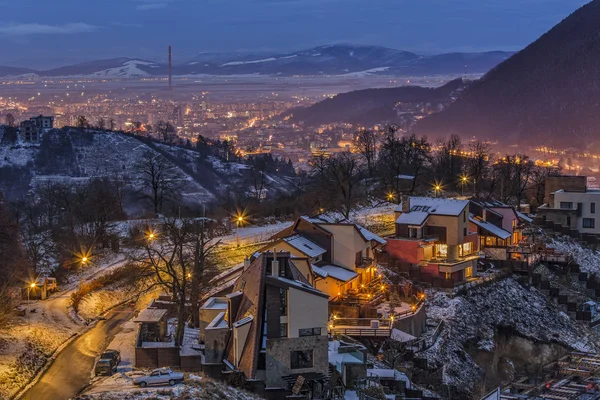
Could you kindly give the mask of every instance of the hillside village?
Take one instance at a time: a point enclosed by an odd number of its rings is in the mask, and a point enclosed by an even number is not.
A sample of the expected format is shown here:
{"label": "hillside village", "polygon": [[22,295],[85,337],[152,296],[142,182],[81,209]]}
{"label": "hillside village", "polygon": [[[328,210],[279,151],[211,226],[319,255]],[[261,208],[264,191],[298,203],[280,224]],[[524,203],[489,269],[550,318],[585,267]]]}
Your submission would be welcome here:
{"label": "hillside village", "polygon": [[[548,383],[596,379],[596,370],[582,369],[581,363],[570,376],[561,360],[597,357],[600,322],[597,235],[594,219],[597,190],[589,187],[585,177],[546,175],[542,202],[535,214],[488,197],[432,192],[388,194],[385,200],[307,214],[276,220],[239,211],[231,217],[199,216],[188,211],[235,191],[268,208],[270,199],[297,193],[298,176],[261,171],[269,185],[257,186],[254,165],[217,154],[200,155],[197,149],[127,133],[68,128],[55,130],[50,119],[39,117],[23,122],[18,132],[4,130],[0,142],[0,168],[11,175],[1,183],[8,199],[23,193],[50,201],[57,194],[76,204],[79,194],[50,190],[55,183],[81,187],[86,196],[111,197],[110,191],[89,185],[98,179],[116,179],[124,184],[119,211],[90,219],[74,206],[72,236],[82,245],[80,253],[66,256],[59,251],[61,236],[40,229],[28,232],[23,241],[37,257],[34,281],[12,294],[21,301],[16,318],[2,334],[7,350],[0,360],[1,397],[30,398],[58,364],[67,363],[66,349],[104,328],[109,341],[93,352],[108,350],[119,353],[119,363],[106,377],[96,373],[79,377],[85,388],[70,395],[81,399],[140,398],[187,398],[209,390],[208,398],[325,399],[361,399],[532,398],[547,389]],[[144,162],[173,174],[164,187],[164,205],[144,196]],[[184,373],[183,381],[167,379],[172,389],[148,389],[146,379],[179,373]],[[51,226],[69,215],[62,212],[41,215]],[[51,338],[44,331],[54,323],[61,327]],[[83,241],[90,229],[98,242]],[[62,259],[75,261],[58,267]]]}

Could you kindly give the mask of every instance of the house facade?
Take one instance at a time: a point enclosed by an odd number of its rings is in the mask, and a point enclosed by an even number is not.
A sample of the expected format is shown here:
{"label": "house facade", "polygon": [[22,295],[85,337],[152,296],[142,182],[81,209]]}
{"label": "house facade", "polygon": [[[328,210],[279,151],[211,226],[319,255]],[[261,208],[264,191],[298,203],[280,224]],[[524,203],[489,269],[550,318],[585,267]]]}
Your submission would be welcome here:
{"label": "house facade", "polygon": [[546,185],[548,186],[544,204],[538,208],[538,213],[546,225],[564,233],[576,237],[594,237],[600,234],[600,221],[596,223],[598,213],[597,209],[600,205],[600,190],[587,188],[585,177],[575,176],[571,177],[548,177]]}
{"label": "house facade", "polygon": [[30,142],[37,142],[41,139],[42,133],[43,133],[53,128],[54,120],[54,116],[45,116],[41,115],[21,122],[19,128],[19,132],[23,141]]}
{"label": "house facade", "polygon": [[246,268],[236,282],[232,293],[226,296],[209,298],[200,308],[200,335],[205,347],[205,360],[202,370],[219,372],[224,369],[229,373],[241,373],[257,390],[287,394],[300,375],[305,379],[304,389],[320,394],[329,375],[327,326],[328,316],[328,296],[312,287],[302,273],[293,265],[291,253],[282,251],[264,251]]}
{"label": "house facade", "polygon": [[400,264],[401,270],[408,272],[418,271],[422,275],[431,277],[444,286],[451,286],[469,279],[476,273],[479,245],[477,232],[470,230],[469,219],[469,201],[465,200],[402,196],[402,200],[396,210],[396,233],[394,237],[387,239],[386,250],[390,257]]}
{"label": "house facade", "polygon": [[272,248],[289,252],[294,258],[293,262],[312,286],[328,295],[330,299],[341,296],[349,291],[358,290],[361,286],[366,285],[373,281],[378,275],[375,263],[375,253],[386,244],[385,240],[359,225],[346,222],[338,222],[327,216],[322,215],[314,217],[303,216],[297,219],[292,226],[280,232],[273,237],[274,241],[259,252]]}

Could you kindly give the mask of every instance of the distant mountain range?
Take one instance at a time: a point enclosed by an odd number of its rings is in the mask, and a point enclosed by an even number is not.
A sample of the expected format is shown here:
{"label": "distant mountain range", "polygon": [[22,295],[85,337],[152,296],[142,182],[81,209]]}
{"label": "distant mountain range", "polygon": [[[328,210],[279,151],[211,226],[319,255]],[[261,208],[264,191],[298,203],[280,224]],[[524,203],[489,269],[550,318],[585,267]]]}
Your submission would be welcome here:
{"label": "distant mountain range", "polygon": [[[498,51],[479,53],[451,53],[429,56],[424,56],[405,51],[376,46],[330,45],[289,53],[201,53],[192,59],[173,65],[173,74],[177,76],[194,75],[280,75],[284,76],[301,75],[346,75],[357,76],[380,75],[409,76],[419,75],[476,74],[484,73],[509,57],[513,53]],[[93,61],[46,70],[0,66],[0,77],[34,74],[42,77],[86,76],[124,78],[163,76],[167,75],[167,64],[143,60],[127,58]]]}
{"label": "distant mountain range", "polygon": [[433,136],[445,136],[456,132],[464,137],[492,138],[504,144],[555,145],[562,148],[575,147],[592,149],[596,153],[600,152],[600,40],[600,0],[594,0],[573,13],[530,45],[493,69],[464,92],[460,98],[445,110],[421,121],[417,126],[417,133]]}
{"label": "distant mountain range", "polygon": [[289,111],[283,116],[290,115],[291,122],[301,122],[308,126],[315,126],[332,123],[349,123],[370,126],[375,124],[394,123],[399,122],[399,116],[395,109],[396,103],[402,103],[414,105],[421,104],[441,105],[442,107],[452,102],[471,82],[460,79],[455,79],[438,88],[430,88],[415,86],[407,86],[392,88],[371,89],[359,90],[340,94],[324,100],[305,108],[297,108]]}

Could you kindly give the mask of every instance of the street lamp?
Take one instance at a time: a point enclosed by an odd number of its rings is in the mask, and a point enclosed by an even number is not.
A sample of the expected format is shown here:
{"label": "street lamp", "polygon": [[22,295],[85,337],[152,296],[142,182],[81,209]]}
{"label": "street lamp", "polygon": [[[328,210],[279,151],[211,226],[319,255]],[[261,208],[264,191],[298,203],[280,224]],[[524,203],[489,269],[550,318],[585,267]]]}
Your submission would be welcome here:
{"label": "street lamp", "polygon": [[30,321],[30,291],[31,289],[36,287],[36,285],[33,281],[28,287],[27,294],[27,318],[29,330],[31,326]]}
{"label": "street lamp", "polygon": [[437,198],[438,194],[442,189],[441,185],[439,184],[435,184],[433,188],[434,188],[435,197]]}
{"label": "street lamp", "polygon": [[394,197],[393,193],[388,193],[387,196],[388,201],[391,202],[393,201]]}
{"label": "street lamp", "polygon": [[462,192],[462,196],[464,196],[464,189],[466,185],[468,182],[468,177],[466,176],[462,176],[461,179]]}
{"label": "street lamp", "polygon": [[240,225],[244,222],[244,220],[243,215],[238,215],[236,219],[236,237],[237,247],[241,246],[240,245],[239,230]]}

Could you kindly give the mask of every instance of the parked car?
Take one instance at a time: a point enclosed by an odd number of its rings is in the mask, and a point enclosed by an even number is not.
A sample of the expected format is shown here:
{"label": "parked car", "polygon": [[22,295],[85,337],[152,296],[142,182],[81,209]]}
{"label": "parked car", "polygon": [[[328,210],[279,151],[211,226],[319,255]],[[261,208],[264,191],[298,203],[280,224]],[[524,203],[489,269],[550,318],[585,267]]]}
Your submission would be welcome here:
{"label": "parked car", "polygon": [[172,386],[179,382],[183,381],[184,377],[183,373],[174,372],[168,368],[160,368],[152,371],[150,375],[136,378],[133,381],[134,384],[139,386],[143,388],[149,385],[163,385],[168,384]]}
{"label": "parked car", "polygon": [[100,359],[111,359],[116,368],[116,366],[121,363],[121,356],[119,351],[117,350],[111,349],[107,349],[101,354]]}
{"label": "parked car", "polygon": [[117,370],[117,366],[115,365],[111,359],[99,359],[96,363],[94,371],[96,376],[104,375],[111,376]]}

